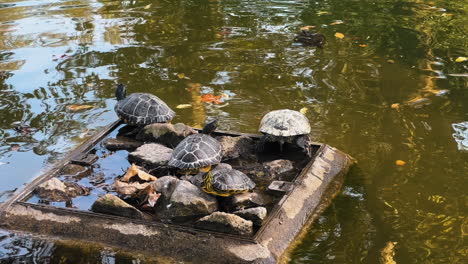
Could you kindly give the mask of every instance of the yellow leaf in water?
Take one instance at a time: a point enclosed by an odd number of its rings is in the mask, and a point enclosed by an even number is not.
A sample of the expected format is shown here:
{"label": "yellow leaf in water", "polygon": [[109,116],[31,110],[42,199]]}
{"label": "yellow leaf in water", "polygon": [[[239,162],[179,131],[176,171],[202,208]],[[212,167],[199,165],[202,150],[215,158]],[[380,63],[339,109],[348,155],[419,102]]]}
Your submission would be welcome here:
{"label": "yellow leaf in water", "polygon": [[305,26],[300,28],[302,30],[309,30],[314,28],[317,26],[310,25],[309,26]]}
{"label": "yellow leaf in water", "polygon": [[337,20],[333,22],[328,25],[334,25],[343,24],[344,22],[340,20]]}
{"label": "yellow leaf in water", "polygon": [[335,32],[335,37],[341,39],[343,39],[345,37],[343,33],[341,33],[337,32],[336,34]]}
{"label": "yellow leaf in water", "polygon": [[399,103],[395,103],[391,105],[391,108],[394,109],[399,110],[400,106],[400,104]]}
{"label": "yellow leaf in water", "polygon": [[468,60],[468,58],[466,57],[459,57],[457,58],[456,58],[455,62],[463,62]]}
{"label": "yellow leaf in water", "polygon": [[190,108],[193,106],[190,104],[180,104],[176,106],[177,109],[181,109]]}
{"label": "yellow leaf in water", "polygon": [[181,73],[177,74],[177,75],[179,79],[183,79],[185,77],[184,73]]}
{"label": "yellow leaf in water", "polygon": [[403,166],[407,163],[405,161],[401,160],[396,160],[395,164],[399,166]]}
{"label": "yellow leaf in water", "polygon": [[150,6],[153,4],[149,4],[145,6],[144,9],[148,9],[152,7]]}
{"label": "yellow leaf in water", "polygon": [[389,63],[392,64],[396,63],[395,62],[395,61],[390,59],[386,61]]}
{"label": "yellow leaf in water", "polygon": [[393,242],[389,241],[391,242],[387,242],[385,246],[381,251],[381,264],[397,264],[395,260],[393,258],[395,255],[395,246],[397,243],[398,242]]}
{"label": "yellow leaf in water", "polygon": [[304,108],[301,108],[299,112],[305,115],[307,113],[308,109],[307,107],[302,107]]}
{"label": "yellow leaf in water", "polygon": [[316,13],[319,15],[326,14],[329,12],[325,11],[320,11]]}
{"label": "yellow leaf in water", "polygon": [[68,108],[67,109],[71,111],[76,111],[86,109],[92,108],[95,106],[89,105],[70,105],[66,107]]}
{"label": "yellow leaf in water", "polygon": [[360,47],[367,47],[367,45],[365,44],[359,44]]}

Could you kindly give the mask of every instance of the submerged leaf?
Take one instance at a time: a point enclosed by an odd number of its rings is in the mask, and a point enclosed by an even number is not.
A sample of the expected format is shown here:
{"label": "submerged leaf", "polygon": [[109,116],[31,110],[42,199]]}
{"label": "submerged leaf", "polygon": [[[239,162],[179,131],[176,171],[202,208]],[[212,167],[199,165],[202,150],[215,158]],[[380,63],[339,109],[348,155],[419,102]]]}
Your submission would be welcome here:
{"label": "submerged leaf", "polygon": [[184,73],[178,73],[177,76],[179,79],[183,79],[185,77]]}
{"label": "submerged leaf", "polygon": [[176,106],[177,109],[181,109],[190,108],[193,106],[190,104],[180,104]]}
{"label": "submerged leaf", "polygon": [[346,36],[342,33],[337,32],[336,34],[335,32],[335,37],[341,39],[342,39]]}
{"label": "submerged leaf", "polygon": [[71,111],[76,111],[86,109],[92,108],[95,106],[89,105],[70,105],[66,107],[68,108],[67,109]]}

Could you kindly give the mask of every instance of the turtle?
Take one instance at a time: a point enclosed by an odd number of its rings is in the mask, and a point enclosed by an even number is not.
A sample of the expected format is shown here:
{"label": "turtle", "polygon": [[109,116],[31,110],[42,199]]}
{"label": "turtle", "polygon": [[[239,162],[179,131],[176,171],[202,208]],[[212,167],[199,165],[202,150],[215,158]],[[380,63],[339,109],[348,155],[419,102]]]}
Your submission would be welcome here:
{"label": "turtle", "polygon": [[299,147],[303,149],[306,154],[310,157],[311,155],[310,147],[311,143],[309,134],[311,130],[308,118],[300,112],[288,109],[282,109],[269,112],[262,119],[260,125],[259,130],[263,135],[257,147],[257,151],[263,151],[265,142],[280,142],[280,151],[282,151],[283,145],[285,143],[294,143]]}
{"label": "turtle", "polygon": [[214,138],[209,135],[217,128],[217,120],[214,120],[203,127],[202,133],[189,135],[178,144],[173,151],[170,159],[168,165],[182,170],[183,173],[188,174],[197,174],[199,170],[206,172],[210,170],[212,165],[220,163],[221,161],[223,151],[220,143]]}
{"label": "turtle", "polygon": [[212,170],[205,173],[203,177],[203,183],[202,190],[207,193],[212,194],[219,196],[230,196],[230,195],[248,192],[256,187],[256,184],[246,175],[240,171],[231,168],[221,167],[219,168],[217,167]]}
{"label": "turtle", "polygon": [[295,42],[299,42],[305,45],[314,46],[321,48],[325,45],[326,41],[326,39],[324,35],[319,33],[313,33],[308,30],[302,30],[294,39]]}
{"label": "turtle", "polygon": [[118,84],[116,91],[116,97],[118,101],[114,108],[119,118],[128,125],[133,126],[143,126],[154,123],[163,123],[170,122],[176,114],[166,103],[156,96],[148,93],[133,93],[127,96],[126,95],[126,87],[122,84]]}

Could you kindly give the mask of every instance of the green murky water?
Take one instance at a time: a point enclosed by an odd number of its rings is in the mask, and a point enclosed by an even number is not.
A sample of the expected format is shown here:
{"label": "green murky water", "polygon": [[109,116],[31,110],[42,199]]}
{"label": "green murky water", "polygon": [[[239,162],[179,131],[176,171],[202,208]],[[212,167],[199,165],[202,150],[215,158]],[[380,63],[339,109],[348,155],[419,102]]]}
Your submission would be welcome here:
{"label": "green murky water", "polygon": [[[466,31],[468,2],[455,0],[319,1],[206,1],[180,1],[16,0],[0,0],[0,201],[7,199],[10,194],[93,133],[114,120],[114,87],[117,82],[126,83],[130,92],[151,92],[163,99],[173,108],[180,104],[193,103],[193,108],[178,109],[176,120],[197,126],[210,117],[219,117],[222,129],[255,133],[261,117],[268,111],[283,108],[300,109],[307,106],[315,140],[328,143],[353,155],[359,162],[349,175],[344,189],[331,206],[318,220],[301,245],[294,251],[291,263],[390,263],[391,258],[398,263],[467,263],[468,251],[466,244],[468,154],[457,149],[451,124],[468,121],[467,62],[456,62],[457,57],[468,57]],[[102,250],[71,248],[0,231],[0,262],[39,259],[67,263],[131,263],[133,258]],[[329,39],[323,50],[291,43],[295,34],[302,26],[312,26]],[[15,131],[10,123],[20,120],[39,130],[31,133]],[[202,94],[222,96],[222,104],[212,104],[199,101]],[[91,109],[75,112],[66,109],[68,105],[93,105]],[[396,166],[395,160],[405,160],[405,166]],[[344,34],[344,39],[335,37],[336,32]]]}

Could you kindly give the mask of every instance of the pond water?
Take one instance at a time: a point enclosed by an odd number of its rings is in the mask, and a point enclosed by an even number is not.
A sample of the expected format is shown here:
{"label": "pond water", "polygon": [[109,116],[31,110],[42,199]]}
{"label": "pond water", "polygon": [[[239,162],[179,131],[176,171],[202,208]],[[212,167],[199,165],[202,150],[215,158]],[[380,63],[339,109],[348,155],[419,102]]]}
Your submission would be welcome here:
{"label": "pond water", "polygon": [[[462,61],[468,56],[466,33],[467,1],[445,0],[397,0],[375,1],[335,0],[320,1],[254,0],[105,1],[93,0],[0,0],[0,201],[6,200],[13,191],[29,181],[95,132],[116,119],[113,109],[116,83],[125,83],[130,92],[151,92],[164,100],[178,113],[174,121],[200,127],[210,117],[219,117],[221,129],[256,133],[261,117],[268,111],[285,108],[298,110],[305,107],[312,126],[313,140],[327,143],[352,155],[359,161],[348,176],[342,192],[316,222],[304,240],[293,253],[291,263],[411,263],[466,263],[468,252],[465,240],[468,232],[467,198],[468,153],[458,146],[452,125],[468,121],[468,90],[467,83],[468,61]],[[123,256],[108,250],[52,243],[25,235],[0,231],[0,262],[43,260],[64,263],[136,263],[138,256]],[[327,42],[323,49],[293,43],[294,35],[306,26],[326,36]],[[200,101],[203,94],[221,95],[219,104]],[[35,129],[15,130],[12,123],[19,120]],[[69,110],[71,105],[89,105],[93,107],[77,111]],[[190,108],[175,108],[181,104],[193,104]]]}

